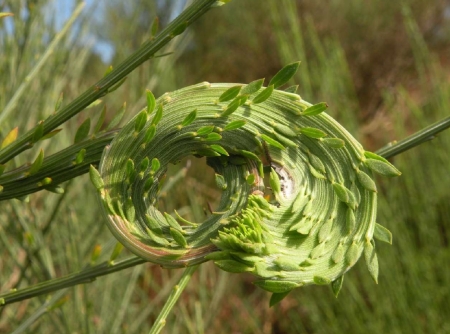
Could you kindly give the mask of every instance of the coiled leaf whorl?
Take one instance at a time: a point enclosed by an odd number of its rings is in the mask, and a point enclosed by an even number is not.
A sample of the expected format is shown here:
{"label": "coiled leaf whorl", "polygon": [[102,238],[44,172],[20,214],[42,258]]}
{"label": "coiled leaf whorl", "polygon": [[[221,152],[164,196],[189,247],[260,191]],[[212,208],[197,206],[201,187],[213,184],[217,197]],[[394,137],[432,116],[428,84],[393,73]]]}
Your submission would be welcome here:
{"label": "coiled leaf whorl", "polygon": [[[155,101],[149,93],[149,104],[125,126],[105,150],[98,171],[91,167],[91,178],[99,192],[110,229],[119,241],[140,257],[169,268],[182,267],[212,260],[222,269],[232,272],[249,272],[259,277],[255,284],[275,294],[276,300],[294,288],[309,284],[332,284],[335,294],[339,291],[344,273],[353,266],[364,251],[370,273],[376,281],[379,272],[373,235],[390,242],[390,232],[375,223],[377,194],[371,171],[390,176],[400,175],[399,171],[383,158],[367,151],[338,123],[324,112],[326,103],[311,105],[294,93],[276,89],[293,75],[284,68],[272,79],[268,87],[262,87],[262,79],[246,85],[202,83],[165,94]],[[215,170],[217,185],[223,191],[219,206],[206,221],[190,223],[174,212],[160,212],[157,207],[159,184],[169,165],[191,155],[207,157],[209,165]]]}

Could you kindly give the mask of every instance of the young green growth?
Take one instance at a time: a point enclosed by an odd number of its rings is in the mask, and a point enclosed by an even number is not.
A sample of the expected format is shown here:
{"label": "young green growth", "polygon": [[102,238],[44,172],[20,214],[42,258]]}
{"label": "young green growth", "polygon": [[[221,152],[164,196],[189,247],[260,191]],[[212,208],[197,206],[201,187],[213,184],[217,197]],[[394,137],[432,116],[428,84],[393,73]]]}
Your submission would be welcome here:
{"label": "young green growth", "polygon": [[261,103],[265,101],[272,95],[274,89],[274,85],[270,85],[262,91],[254,98],[251,101],[252,104],[257,104]]}
{"label": "young green growth", "polygon": [[221,95],[219,98],[219,102],[222,102],[229,101],[237,97],[238,96],[242,86],[240,85],[238,86],[234,86],[228,89],[223,93]]}
{"label": "young green growth", "polygon": [[189,125],[196,119],[197,115],[197,109],[195,109],[189,113],[184,119],[182,122],[182,126],[187,126]]}
{"label": "young green growth", "polygon": [[147,114],[150,115],[154,110],[156,106],[156,100],[153,94],[150,90],[147,89],[146,91],[147,109]]}
{"label": "young green growth", "polygon": [[265,79],[258,79],[260,80],[256,80],[244,86],[240,91],[242,95],[250,95],[257,92],[262,87],[264,80]]}
{"label": "young green growth", "polygon": [[275,89],[283,85],[289,81],[295,74],[298,69],[300,62],[295,62],[290,64],[289,64],[284,67],[270,80],[269,85],[269,86],[273,85]]}
{"label": "young green growth", "polygon": [[327,103],[323,102],[322,102],[320,103],[319,103],[309,107],[300,114],[303,116],[315,116],[320,114],[328,108],[328,107]]}

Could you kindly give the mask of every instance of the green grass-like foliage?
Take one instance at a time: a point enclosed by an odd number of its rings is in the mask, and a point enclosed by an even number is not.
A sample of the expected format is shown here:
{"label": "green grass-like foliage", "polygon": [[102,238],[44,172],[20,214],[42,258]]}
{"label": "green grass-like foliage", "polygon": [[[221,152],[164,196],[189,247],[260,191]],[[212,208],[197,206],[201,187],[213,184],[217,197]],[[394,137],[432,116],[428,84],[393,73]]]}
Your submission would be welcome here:
{"label": "green grass-like foliage", "polygon": [[[247,85],[213,84],[205,82],[165,94],[155,101],[152,94],[148,93],[148,107],[136,115],[118,134],[105,150],[98,170],[91,168],[91,179],[99,192],[110,229],[119,241],[140,257],[168,268],[186,267],[211,259],[221,269],[231,272],[249,272],[260,278],[254,283],[267,291],[284,295],[294,288],[309,284],[332,284],[334,294],[338,295],[344,273],[354,265],[364,251],[368,269],[374,280],[378,278],[378,264],[375,248],[374,236],[386,241],[387,230],[376,224],[376,186],[371,176],[373,171],[387,176],[401,175],[399,171],[385,159],[364,149],[341,125],[324,112],[326,103],[311,105],[295,93],[274,89],[286,83],[295,73],[298,62],[286,66],[275,75],[268,87],[261,87],[261,79]],[[159,192],[168,166],[190,155],[207,158],[208,163],[214,170],[222,196],[218,207],[204,222],[189,222],[175,212],[160,212],[157,207]],[[264,182],[265,169],[268,173],[269,185]]]}

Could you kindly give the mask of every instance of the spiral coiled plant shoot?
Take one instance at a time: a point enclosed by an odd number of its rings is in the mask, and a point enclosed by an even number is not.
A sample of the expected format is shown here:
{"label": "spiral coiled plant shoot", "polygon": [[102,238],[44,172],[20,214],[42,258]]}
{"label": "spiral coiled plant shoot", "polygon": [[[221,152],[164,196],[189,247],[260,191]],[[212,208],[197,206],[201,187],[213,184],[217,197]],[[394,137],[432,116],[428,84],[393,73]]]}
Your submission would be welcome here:
{"label": "spiral coiled plant shoot", "polygon": [[[345,272],[355,264],[363,251],[372,277],[377,281],[378,267],[374,238],[390,242],[390,232],[376,222],[376,186],[371,176],[373,171],[388,176],[397,176],[401,173],[384,158],[367,151],[340,125],[325,113],[326,103],[312,105],[293,92],[294,88],[279,90],[295,73],[300,63],[293,63],[286,66],[271,79],[267,87],[263,87],[263,80],[257,80],[246,85],[203,83],[165,94],[157,100],[148,91],[148,106],[123,127],[104,151],[98,171],[91,166],[91,179],[99,192],[111,231],[123,245],[142,258],[168,268],[188,267],[211,259],[221,269],[231,272],[250,272],[258,277],[254,284],[274,293],[273,301],[278,300],[294,288],[310,284],[332,284],[334,292],[338,294]],[[168,165],[191,155],[205,158],[215,172],[217,186],[223,191],[219,206],[205,222],[189,222],[176,212],[160,212],[157,207],[160,185]]]}
{"label": "spiral coiled plant shoot", "polygon": [[[346,274],[363,256],[370,275],[377,284],[379,268],[375,240],[392,244],[392,236],[388,229],[377,223],[377,188],[373,174],[389,177],[399,176],[401,172],[386,159],[421,143],[450,125],[448,118],[376,153],[368,151],[341,125],[327,113],[328,103],[308,103],[297,92],[298,86],[287,86],[299,67],[299,62],[289,63],[269,80],[261,79],[245,84],[204,82],[167,93],[157,98],[148,89],[146,93],[147,105],[119,130],[119,116],[103,131],[104,110],[90,137],[90,118],[80,126],[75,136],[74,144],[48,157],[40,150],[34,162],[12,169],[14,157],[59,133],[58,127],[103,96],[111,93],[121,85],[128,74],[151,57],[166,44],[212,7],[222,5],[228,1],[197,0],[176,19],[141,48],[76,99],[63,107],[58,100],[54,113],[20,137],[16,127],[6,135],[0,148],[0,200],[23,198],[34,192],[45,190],[62,193],[61,183],[88,172],[98,195],[100,206],[109,229],[121,244],[138,257],[114,263],[121,246],[116,247],[108,263],[90,266],[78,273],[0,295],[0,306],[86,282],[97,277],[148,261],[166,268],[186,268],[182,278],[173,291],[150,332],[158,333],[164,325],[168,314],[198,266],[208,260],[226,272],[254,274],[254,285],[272,293],[270,305],[275,305],[295,289],[310,285],[329,285],[337,298]],[[204,158],[214,171],[216,184],[221,194],[218,206],[202,221],[190,221],[176,210],[165,212],[158,205],[168,167],[188,158]]]}

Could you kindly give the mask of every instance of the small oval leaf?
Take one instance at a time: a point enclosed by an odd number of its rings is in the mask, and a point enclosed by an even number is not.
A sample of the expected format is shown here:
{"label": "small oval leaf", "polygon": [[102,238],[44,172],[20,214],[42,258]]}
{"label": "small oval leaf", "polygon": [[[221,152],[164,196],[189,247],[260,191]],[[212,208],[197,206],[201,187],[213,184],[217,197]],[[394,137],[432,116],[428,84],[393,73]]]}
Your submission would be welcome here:
{"label": "small oval leaf", "polygon": [[283,85],[289,81],[295,74],[300,64],[300,62],[296,62],[289,64],[284,67],[270,80],[269,85],[273,85],[275,89]]}
{"label": "small oval leaf", "polygon": [[327,103],[323,102],[316,104],[307,108],[306,110],[301,113],[301,115],[306,116],[314,116],[319,114],[326,110],[328,107]]}
{"label": "small oval leaf", "polygon": [[228,89],[223,93],[221,95],[219,98],[219,102],[223,102],[231,100],[238,96],[241,89],[241,88],[240,84],[239,86],[234,86]]}
{"label": "small oval leaf", "polygon": [[270,97],[274,89],[274,85],[270,85],[262,91],[253,99],[251,103],[254,104],[262,103]]}

